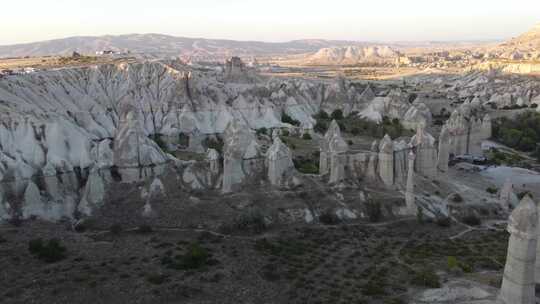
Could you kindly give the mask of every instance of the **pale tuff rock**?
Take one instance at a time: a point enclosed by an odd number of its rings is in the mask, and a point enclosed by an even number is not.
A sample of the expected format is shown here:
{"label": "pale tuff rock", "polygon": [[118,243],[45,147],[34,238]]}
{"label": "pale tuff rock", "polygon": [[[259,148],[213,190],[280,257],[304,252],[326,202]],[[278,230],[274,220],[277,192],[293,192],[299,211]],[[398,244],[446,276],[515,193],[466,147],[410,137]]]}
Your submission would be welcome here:
{"label": "pale tuff rock", "polygon": [[154,212],[152,208],[152,202],[161,197],[165,197],[165,188],[162,182],[159,178],[155,178],[152,182],[148,187],[148,189],[143,189],[141,193],[141,197],[145,200],[145,204],[141,213],[142,217],[149,217],[154,215]]}
{"label": "pale tuff rock", "polygon": [[379,175],[382,180],[386,186],[390,186],[394,184],[394,149],[393,142],[389,135],[385,135],[381,141],[379,145],[378,164]]}
{"label": "pale tuff rock", "polygon": [[435,139],[422,127],[417,129],[417,133],[411,138],[410,146],[414,148],[416,152],[415,171],[419,174],[429,177],[436,177],[437,173],[436,167],[437,165],[437,151],[435,147]]}
{"label": "pale tuff rock", "polygon": [[384,115],[392,119],[395,118],[402,119],[411,106],[406,95],[399,89],[395,89],[390,91],[387,96],[383,97],[375,97],[358,115],[363,118],[371,120],[378,123],[382,122]]}
{"label": "pale tuff rock", "polygon": [[292,156],[291,152],[287,146],[283,143],[279,137],[276,137],[272,145],[269,149],[267,153],[268,178],[271,184],[277,186],[282,186],[285,181],[286,174],[294,170],[294,165],[292,160]]}
{"label": "pale tuff rock", "polygon": [[226,129],[224,133],[224,162],[223,185],[223,192],[232,192],[234,187],[242,183],[249,173],[247,168],[249,164],[244,163],[244,158],[252,158],[256,156],[257,150],[255,136],[249,128],[239,120],[233,120]]}
{"label": "pale tuff rock", "polygon": [[113,164],[121,168],[127,168],[144,167],[152,165],[165,163],[168,159],[156,143],[145,135],[137,108],[128,102],[126,102],[123,108],[124,113],[121,113],[119,127],[115,137],[114,143]]}
{"label": "pale tuff rock", "polygon": [[320,171],[320,174],[330,173],[329,182],[334,183],[341,181],[345,178],[345,166],[348,160],[346,153],[348,150],[348,145],[341,136],[341,132],[339,126],[335,120],[333,120],[330,125],[328,130],[321,142]]}
{"label": "pale tuff rock", "polygon": [[408,165],[407,180],[405,197],[406,205],[405,209],[405,213],[409,215],[415,215],[417,211],[417,207],[415,202],[414,185],[415,185],[414,178],[414,165],[416,156],[412,150],[408,155]]}
{"label": "pale tuff rock", "polygon": [[371,152],[369,156],[368,162],[366,170],[366,175],[369,180],[374,181],[380,180],[379,179],[378,168],[378,163],[379,143],[376,139],[372,144],[371,148]]}
{"label": "pale tuff rock", "polygon": [[91,151],[92,156],[95,161],[97,169],[109,168],[113,166],[113,152],[112,148],[113,144],[113,141],[109,139],[104,139],[97,144]]}
{"label": "pale tuff rock", "polygon": [[488,139],[492,137],[492,125],[491,118],[488,113],[483,117],[481,129],[482,127],[482,139]]}
{"label": "pale tuff rock", "polygon": [[438,151],[437,168],[442,172],[448,172],[448,167],[450,152],[450,147],[451,143],[450,134],[446,125],[444,125],[439,136]]}
{"label": "pale tuff rock", "polygon": [[538,221],[537,206],[529,196],[525,196],[510,216],[507,230],[510,234],[507,257],[502,284],[499,297],[500,302],[506,304],[535,304],[535,270],[538,230]]}
{"label": "pale tuff rock", "polygon": [[27,186],[23,196],[22,217],[23,219],[27,219],[33,216],[44,220],[53,221],[59,220],[63,217],[72,218],[75,207],[75,204],[73,200],[66,198],[65,202],[60,203],[56,202],[48,201],[42,196],[38,187],[34,182],[30,181]]}
{"label": "pale tuff rock", "polygon": [[450,153],[455,155],[474,154],[481,154],[481,147],[482,141],[490,138],[492,125],[490,116],[486,114],[482,120],[476,118],[463,113],[464,111],[462,106],[459,111],[455,110],[445,124],[445,126],[450,134]]}
{"label": "pale tuff rock", "polygon": [[202,134],[199,130],[200,129],[195,129],[194,131],[189,134],[189,145],[187,149],[185,150],[190,151],[196,153],[204,153],[205,151],[205,147],[204,149],[202,142],[206,139],[206,135]]}
{"label": "pale tuff rock", "polygon": [[0,223],[5,220],[7,220],[11,218],[10,213],[11,209],[9,203],[6,201],[3,189],[0,188]]}
{"label": "pale tuff rock", "polygon": [[213,174],[219,174],[220,170],[220,157],[219,152],[214,149],[207,149],[206,159],[209,163],[210,168],[210,172]]}
{"label": "pale tuff rock", "polygon": [[403,140],[399,141],[395,141],[394,144],[394,184],[405,184],[407,180],[408,154],[410,150],[408,144]]}
{"label": "pale tuff rock", "polygon": [[456,110],[455,110],[447,121],[445,125],[447,129],[450,134],[451,140],[450,153],[457,155],[462,155],[468,153],[469,144],[468,140],[469,124],[468,122],[462,114]]}
{"label": "pale tuff rock", "polygon": [[81,200],[78,206],[77,210],[82,214],[89,216],[93,214],[93,212],[103,206],[104,202],[105,194],[105,186],[103,178],[96,172],[91,174],[90,174],[83,191]]}
{"label": "pale tuff rock", "polygon": [[229,82],[234,82],[249,83],[257,81],[256,75],[250,71],[250,70],[240,58],[235,56],[236,57],[232,57],[225,62],[225,67],[224,72],[225,80]]}
{"label": "pale tuff rock", "polygon": [[503,185],[499,193],[499,200],[500,204],[504,211],[505,210],[509,210],[509,207],[512,206],[516,205],[517,202],[518,204],[518,199],[513,189],[513,184],[511,180],[507,179]]}
{"label": "pale tuff rock", "polygon": [[320,156],[319,173],[322,175],[327,174],[330,170],[330,157],[331,159],[330,150],[330,146],[332,141],[334,137],[341,138],[341,132],[339,126],[335,120],[332,120],[326,133],[324,137],[320,143]]}
{"label": "pale tuff rock", "polygon": [[406,112],[401,120],[401,123],[405,128],[415,130],[420,127],[426,127],[430,125],[432,121],[432,115],[430,109],[423,103],[414,103]]}

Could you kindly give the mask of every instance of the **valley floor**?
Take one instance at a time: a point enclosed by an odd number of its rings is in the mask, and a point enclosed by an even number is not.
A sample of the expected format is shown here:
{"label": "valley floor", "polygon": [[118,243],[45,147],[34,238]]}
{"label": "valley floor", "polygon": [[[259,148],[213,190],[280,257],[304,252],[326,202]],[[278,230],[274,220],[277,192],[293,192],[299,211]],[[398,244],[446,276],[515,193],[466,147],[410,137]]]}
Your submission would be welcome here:
{"label": "valley floor", "polygon": [[[481,286],[482,292],[463,293],[463,297],[491,300],[499,286],[505,260],[508,234],[497,223],[476,228],[456,223],[448,226],[432,223],[419,223],[415,218],[398,218],[386,222],[370,223],[365,221],[340,223],[334,225],[312,224],[292,225],[263,230],[252,229],[215,232],[201,230],[143,226],[133,228],[114,226],[105,231],[90,230],[75,232],[63,225],[31,221],[18,226],[0,226],[0,286],[2,303],[440,303],[449,299],[437,295],[438,288],[457,281],[468,286]],[[58,253],[59,261],[51,263],[45,262],[47,254],[29,252],[29,241],[37,238],[48,239],[57,238],[66,251]]]}

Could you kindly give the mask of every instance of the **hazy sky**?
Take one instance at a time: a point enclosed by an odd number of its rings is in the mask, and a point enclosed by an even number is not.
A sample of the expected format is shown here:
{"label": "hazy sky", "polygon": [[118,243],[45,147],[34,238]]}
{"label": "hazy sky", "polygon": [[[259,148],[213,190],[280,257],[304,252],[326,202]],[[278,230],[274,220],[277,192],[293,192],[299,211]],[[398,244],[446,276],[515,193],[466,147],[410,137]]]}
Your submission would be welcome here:
{"label": "hazy sky", "polygon": [[387,41],[392,40],[444,40],[509,38],[518,35],[540,21],[540,0],[318,0],[128,0],[2,0],[0,18],[0,44],[8,44],[44,40],[69,36],[138,33],[160,33],[180,36],[245,40],[280,41],[308,38]]}

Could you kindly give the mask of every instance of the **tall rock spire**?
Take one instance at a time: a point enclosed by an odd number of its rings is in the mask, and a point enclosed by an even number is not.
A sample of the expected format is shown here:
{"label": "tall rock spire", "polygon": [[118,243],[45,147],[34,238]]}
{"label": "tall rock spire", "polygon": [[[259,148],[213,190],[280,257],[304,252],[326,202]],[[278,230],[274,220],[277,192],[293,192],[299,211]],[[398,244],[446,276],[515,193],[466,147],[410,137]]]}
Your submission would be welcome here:
{"label": "tall rock spire", "polygon": [[507,230],[510,234],[506,263],[499,297],[499,301],[505,304],[535,304],[535,267],[538,232],[538,221],[537,206],[529,196],[525,196],[510,216]]}

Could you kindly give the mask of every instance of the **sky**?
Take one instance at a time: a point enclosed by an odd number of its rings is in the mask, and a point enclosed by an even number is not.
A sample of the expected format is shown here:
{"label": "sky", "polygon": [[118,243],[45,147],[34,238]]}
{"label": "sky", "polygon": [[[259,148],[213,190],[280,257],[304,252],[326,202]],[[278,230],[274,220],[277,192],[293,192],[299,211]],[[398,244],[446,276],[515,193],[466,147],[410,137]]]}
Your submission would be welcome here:
{"label": "sky", "polygon": [[2,0],[0,15],[0,45],[21,43],[76,36],[140,33],[157,33],[188,37],[217,38],[240,40],[279,41],[315,38],[366,41],[399,41],[505,39],[517,36],[540,22],[540,0],[336,0],[128,0]]}

